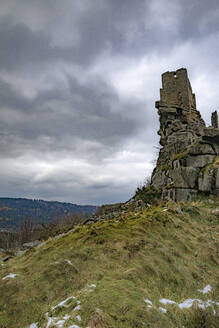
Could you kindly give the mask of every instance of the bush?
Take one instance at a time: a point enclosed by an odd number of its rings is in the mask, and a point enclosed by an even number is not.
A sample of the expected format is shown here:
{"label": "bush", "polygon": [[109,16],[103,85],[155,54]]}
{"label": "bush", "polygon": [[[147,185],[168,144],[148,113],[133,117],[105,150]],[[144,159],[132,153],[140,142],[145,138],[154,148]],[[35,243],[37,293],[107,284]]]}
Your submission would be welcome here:
{"label": "bush", "polygon": [[140,188],[137,188],[136,192],[135,197],[142,200],[146,205],[148,203],[153,204],[157,204],[160,200],[161,195],[161,191],[157,189],[152,185],[148,186],[144,186]]}

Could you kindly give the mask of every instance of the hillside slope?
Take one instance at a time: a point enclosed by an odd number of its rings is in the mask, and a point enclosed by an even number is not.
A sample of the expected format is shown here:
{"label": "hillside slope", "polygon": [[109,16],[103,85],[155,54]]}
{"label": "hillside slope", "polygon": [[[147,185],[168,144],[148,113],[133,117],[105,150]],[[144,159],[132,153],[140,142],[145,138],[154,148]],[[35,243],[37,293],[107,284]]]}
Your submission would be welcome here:
{"label": "hillside slope", "polygon": [[70,203],[66,203],[54,201],[50,201],[36,200],[20,198],[0,198],[0,229],[4,229],[15,230],[26,218],[31,219],[34,223],[38,223],[41,221],[45,223],[50,222],[56,219],[69,216],[73,213],[87,213],[91,215],[97,210],[97,206],[83,205],[78,205]]}
{"label": "hillside slope", "polygon": [[10,260],[0,267],[0,328],[69,327],[73,328],[82,327],[100,328],[121,327],[191,328],[218,327],[219,323],[217,296],[218,290],[217,277],[218,273],[217,250],[219,200],[206,200],[180,204],[170,203],[120,215],[107,221],[101,221],[91,225],[78,226],[71,232],[56,240],[50,239],[42,245]]}

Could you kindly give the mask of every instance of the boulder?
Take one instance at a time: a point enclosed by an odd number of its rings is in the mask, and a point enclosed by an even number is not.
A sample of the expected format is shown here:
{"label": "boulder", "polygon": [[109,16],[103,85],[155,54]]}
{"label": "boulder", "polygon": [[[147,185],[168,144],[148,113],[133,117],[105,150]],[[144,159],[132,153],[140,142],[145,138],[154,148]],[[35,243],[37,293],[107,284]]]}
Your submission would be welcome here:
{"label": "boulder", "polygon": [[214,184],[214,170],[213,168],[209,166],[210,167],[205,168],[202,170],[201,171],[198,180],[198,188],[200,191],[207,192],[211,192],[212,188]]}
{"label": "boulder", "polygon": [[167,184],[167,180],[168,180],[167,176],[165,175],[165,171],[164,171],[157,169],[155,174],[153,175],[152,179],[152,183],[155,188],[159,189],[163,187],[163,186]]}
{"label": "boulder", "polygon": [[175,197],[175,201],[191,201],[197,194],[197,190],[191,189],[176,189]]}
{"label": "boulder", "polygon": [[216,168],[215,171],[215,185],[216,189],[219,189],[219,168]]}
{"label": "boulder", "polygon": [[25,243],[22,245],[24,249],[25,248],[30,248],[35,247],[41,244],[42,242],[38,240],[35,240],[35,241],[27,243]]}
{"label": "boulder", "polygon": [[5,262],[12,258],[12,256],[7,256],[3,258],[2,261],[3,262]]}
{"label": "boulder", "polygon": [[176,201],[176,202],[181,201],[189,201],[197,195],[197,190],[193,189],[188,189],[180,188],[182,189],[177,188],[173,188],[168,190],[167,189],[163,191],[162,196],[163,199],[166,200],[170,199]]}
{"label": "boulder", "polygon": [[188,156],[187,159],[187,166],[189,167],[198,168],[202,168],[209,164],[211,164],[213,163],[216,156],[214,155],[198,155],[194,156]]}
{"label": "boulder", "polygon": [[204,143],[202,144],[194,145],[190,147],[188,153],[191,155],[216,155],[216,153],[211,145],[206,143]]}
{"label": "boulder", "polygon": [[197,185],[197,179],[200,171],[198,168],[188,167],[181,167],[173,170],[169,170],[168,173],[169,177],[171,178],[172,182],[171,184],[173,188],[183,188],[187,189],[188,188],[192,189],[196,189]]}

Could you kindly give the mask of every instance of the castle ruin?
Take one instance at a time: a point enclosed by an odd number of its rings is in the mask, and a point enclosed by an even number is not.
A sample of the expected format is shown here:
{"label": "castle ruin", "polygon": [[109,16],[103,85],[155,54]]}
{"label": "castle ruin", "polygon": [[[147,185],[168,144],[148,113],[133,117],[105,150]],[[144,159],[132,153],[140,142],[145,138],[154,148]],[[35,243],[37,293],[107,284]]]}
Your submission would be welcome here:
{"label": "castle ruin", "polygon": [[155,102],[155,106],[158,110],[160,125],[159,131],[161,148],[159,154],[156,167],[153,172],[151,182],[154,187],[161,190],[163,199],[171,199],[176,201],[187,200],[191,199],[199,193],[219,195],[219,140],[218,117],[217,112],[212,113],[211,120],[211,126],[207,127],[199,112],[196,107],[196,99],[191,87],[188,77],[186,68],[181,68],[179,70],[162,74],[162,89],[160,89],[160,101]]}

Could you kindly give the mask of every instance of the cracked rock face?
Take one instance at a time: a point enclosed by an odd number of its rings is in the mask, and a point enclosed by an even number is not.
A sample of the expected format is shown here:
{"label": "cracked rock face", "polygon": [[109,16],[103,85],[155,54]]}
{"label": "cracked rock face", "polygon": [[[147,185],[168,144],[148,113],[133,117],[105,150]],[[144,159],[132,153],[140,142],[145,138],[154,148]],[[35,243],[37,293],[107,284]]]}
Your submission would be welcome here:
{"label": "cracked rock face", "polygon": [[171,199],[175,201],[185,201],[190,200],[199,193],[219,195],[219,140],[218,117],[217,112],[212,113],[212,126],[206,128],[205,123],[196,107],[196,99],[191,87],[188,77],[186,68],[182,68],[174,72],[167,72],[162,75],[162,87],[160,90],[160,101],[155,102],[155,106],[158,110],[160,125],[159,131],[161,148],[156,167],[153,172],[152,177],[152,185],[157,188],[162,190],[162,195],[163,199]]}

